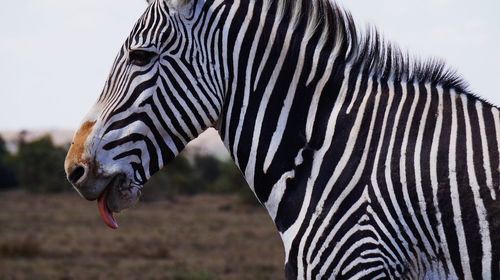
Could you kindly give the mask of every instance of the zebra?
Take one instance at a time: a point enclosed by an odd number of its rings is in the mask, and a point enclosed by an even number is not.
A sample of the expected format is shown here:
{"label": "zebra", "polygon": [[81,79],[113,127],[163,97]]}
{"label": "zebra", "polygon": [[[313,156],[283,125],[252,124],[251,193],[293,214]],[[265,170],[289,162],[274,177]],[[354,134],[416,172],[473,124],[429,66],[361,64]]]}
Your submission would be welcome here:
{"label": "zebra", "polygon": [[210,127],[215,128],[255,195],[268,212],[281,236],[285,251],[285,277],[292,279],[499,279],[500,229],[500,109],[472,94],[461,77],[438,60],[419,60],[404,52],[395,44],[383,39],[375,28],[360,32],[348,11],[330,0],[154,0],[136,23],[117,56],[99,99],[84,118],[74,137],[65,162],[67,178],[84,198],[97,201],[102,218],[112,229],[118,226],[112,214],[134,205],[141,195],[142,187],[152,175],[173,160],[188,142]]}

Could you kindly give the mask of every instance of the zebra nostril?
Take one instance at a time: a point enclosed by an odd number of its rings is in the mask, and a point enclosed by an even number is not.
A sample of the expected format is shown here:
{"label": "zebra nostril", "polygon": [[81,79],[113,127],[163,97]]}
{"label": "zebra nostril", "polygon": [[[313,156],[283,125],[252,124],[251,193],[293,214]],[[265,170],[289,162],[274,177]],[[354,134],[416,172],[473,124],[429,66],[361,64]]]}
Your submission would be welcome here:
{"label": "zebra nostril", "polygon": [[76,184],[83,176],[85,173],[85,168],[81,165],[79,165],[69,174],[68,179],[72,184]]}

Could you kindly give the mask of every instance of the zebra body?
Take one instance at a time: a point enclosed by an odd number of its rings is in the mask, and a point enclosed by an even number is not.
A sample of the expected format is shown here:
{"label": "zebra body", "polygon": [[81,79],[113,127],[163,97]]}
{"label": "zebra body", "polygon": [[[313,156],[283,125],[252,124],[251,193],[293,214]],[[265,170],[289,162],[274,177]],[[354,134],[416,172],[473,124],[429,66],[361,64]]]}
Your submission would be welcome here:
{"label": "zebra body", "polygon": [[267,209],[282,237],[286,253],[285,270],[287,279],[499,279],[500,211],[500,116],[499,109],[468,93],[461,81],[437,62],[414,63],[392,45],[381,40],[375,30],[364,37],[358,33],[350,15],[332,3],[321,0],[284,1],[160,0],[153,2],[138,22],[118,55],[102,94],[77,133],[65,164],[69,180],[88,199],[104,199],[110,213],[129,207],[138,199],[143,184],[157,171],[173,159],[187,143],[209,127],[214,126],[258,199]]}

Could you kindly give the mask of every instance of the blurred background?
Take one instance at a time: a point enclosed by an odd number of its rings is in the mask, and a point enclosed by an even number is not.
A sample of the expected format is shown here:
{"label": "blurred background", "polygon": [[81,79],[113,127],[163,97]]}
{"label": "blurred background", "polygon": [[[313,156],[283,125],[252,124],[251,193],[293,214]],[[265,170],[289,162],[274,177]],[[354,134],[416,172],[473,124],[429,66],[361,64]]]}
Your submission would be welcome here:
{"label": "blurred background", "polygon": [[[117,215],[120,230],[109,230],[100,219],[95,202],[88,202],[79,197],[65,180],[63,161],[75,128],[99,95],[115,56],[134,23],[147,6],[145,0],[90,0],[84,1],[26,0],[22,1],[3,1],[0,13],[0,220],[0,279],[283,279],[283,251],[279,236],[263,207],[259,205],[225,150],[216,132],[212,129],[193,142],[168,168],[157,173],[145,187],[143,199],[136,207]],[[416,1],[386,0],[337,0],[349,10],[362,28],[374,23],[385,36],[416,56],[442,58],[469,82],[471,90],[494,104],[500,104],[500,93],[496,85],[500,64],[500,19],[497,15],[500,5],[499,1],[431,0]]]}

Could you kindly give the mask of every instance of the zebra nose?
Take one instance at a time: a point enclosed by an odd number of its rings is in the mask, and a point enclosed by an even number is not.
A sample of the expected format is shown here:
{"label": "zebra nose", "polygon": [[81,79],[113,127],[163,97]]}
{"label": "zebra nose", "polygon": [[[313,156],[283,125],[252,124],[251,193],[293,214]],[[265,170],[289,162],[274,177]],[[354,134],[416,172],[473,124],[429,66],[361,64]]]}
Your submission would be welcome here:
{"label": "zebra nose", "polygon": [[70,169],[68,173],[68,179],[72,184],[76,186],[79,181],[83,179],[87,176],[87,171],[88,169],[84,164],[80,163],[70,168]]}

